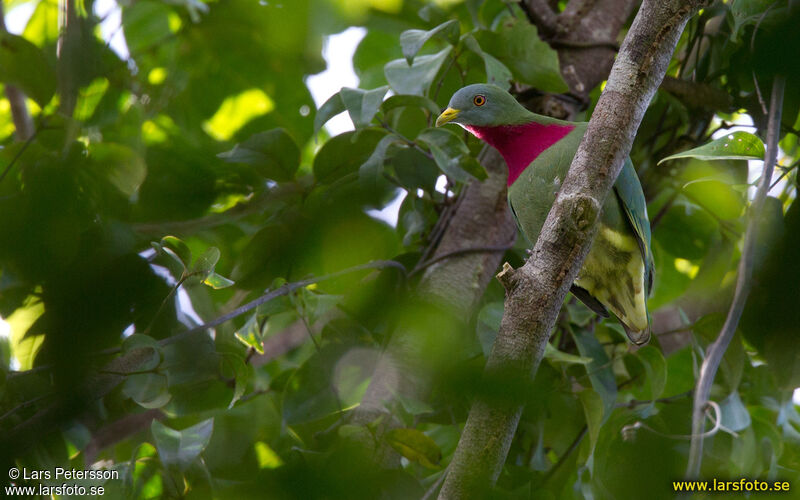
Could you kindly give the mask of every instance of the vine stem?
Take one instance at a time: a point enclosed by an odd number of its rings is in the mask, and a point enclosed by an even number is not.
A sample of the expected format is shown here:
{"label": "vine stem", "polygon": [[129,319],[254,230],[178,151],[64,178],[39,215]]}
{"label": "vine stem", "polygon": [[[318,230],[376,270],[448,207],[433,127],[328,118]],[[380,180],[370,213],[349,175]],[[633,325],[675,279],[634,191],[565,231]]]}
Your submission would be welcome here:
{"label": "vine stem", "polygon": [[700,369],[700,374],[695,391],[692,416],[692,436],[688,463],[686,473],[686,478],[695,478],[699,476],[702,461],[703,445],[706,435],[703,431],[705,410],[708,404],[711,388],[723,356],[736,330],[752,285],[752,278],[754,263],[754,252],[757,236],[759,219],[765,202],[776,160],[780,130],[780,123],[785,83],[785,77],[776,74],[773,81],[767,133],[767,149],[764,164],[764,170],[756,194],[749,211],[749,217],[742,254],[739,264],[735,293],[728,314],[718,337],[709,347]]}

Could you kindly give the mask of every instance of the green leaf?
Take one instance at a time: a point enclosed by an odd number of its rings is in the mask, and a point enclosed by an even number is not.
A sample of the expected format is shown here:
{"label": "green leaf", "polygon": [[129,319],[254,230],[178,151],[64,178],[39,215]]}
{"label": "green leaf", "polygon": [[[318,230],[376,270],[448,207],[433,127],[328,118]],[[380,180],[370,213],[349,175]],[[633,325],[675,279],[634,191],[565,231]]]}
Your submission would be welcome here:
{"label": "green leaf", "polygon": [[316,135],[326,122],[335,116],[345,111],[346,110],[345,105],[341,97],[340,93],[337,93],[330,97],[317,111],[314,121],[314,134]]}
{"label": "green leaf", "polygon": [[667,364],[661,351],[657,348],[651,345],[647,345],[636,351],[635,356],[645,367],[642,383],[645,390],[637,394],[637,398],[645,400],[654,400],[660,398],[666,385],[667,375]]}
{"label": "green leaf", "polygon": [[487,174],[481,165],[471,156],[468,148],[459,135],[451,130],[442,128],[426,129],[418,135],[417,140],[427,145],[431,152],[437,165],[446,174],[457,181],[465,182],[473,178],[481,180],[487,178]]}
{"label": "green leaf", "polygon": [[714,236],[718,231],[718,223],[704,210],[688,201],[678,200],[668,210],[659,223],[658,230],[654,232],[654,237],[662,247],[674,256],[686,259],[699,259],[705,255]]}
{"label": "green leaf", "polygon": [[169,235],[162,238],[160,242],[161,247],[171,250],[170,255],[177,256],[177,260],[187,269],[191,266],[192,258],[192,253],[187,244],[179,238],[174,236]]}
{"label": "green leaf", "polygon": [[339,400],[331,382],[338,363],[346,351],[346,347],[339,345],[326,345],[312,356],[291,376],[284,391],[281,407],[284,419],[287,425],[293,425],[317,420],[337,412],[341,409]]}
{"label": "green leaf", "polygon": [[89,147],[89,157],[92,171],[109,182],[128,198],[138,191],[146,177],[147,169],[144,159],[128,147],[120,144],[106,142],[93,144]]}
{"label": "green leaf", "polygon": [[254,313],[240,329],[235,332],[235,337],[248,347],[251,347],[261,354],[263,354],[263,339],[260,325],[257,318],[258,314]]}
{"label": "green leaf", "polygon": [[525,21],[507,18],[497,32],[479,30],[475,36],[483,50],[495,57],[511,71],[516,80],[530,85],[541,90],[558,93],[565,92],[569,89],[561,75],[557,52],[541,39],[535,26]]}
{"label": "green leaf", "polygon": [[732,431],[736,432],[741,431],[749,427],[751,423],[751,418],[747,409],[744,405],[739,395],[739,391],[733,391],[725,400],[720,403],[721,419],[722,426]]}
{"label": "green leaf", "polygon": [[131,375],[127,377],[122,387],[122,393],[133,400],[142,407],[150,409],[164,407],[171,399],[171,395],[168,389],[168,381],[167,376],[159,373],[142,373]]}
{"label": "green leaf", "polygon": [[371,90],[366,90],[343,87],[339,94],[344,105],[347,110],[356,129],[363,129],[369,125],[383,102],[383,98],[388,90],[388,85]]}
{"label": "green leaf", "polygon": [[411,415],[416,416],[424,414],[434,413],[436,411],[431,406],[424,402],[409,396],[404,396],[396,392],[395,396],[405,411]]}
{"label": "green leaf", "polygon": [[[29,20],[22,35],[25,39],[30,41],[39,47],[44,47],[50,44],[55,44],[58,40],[60,29],[59,25],[60,7],[59,3],[55,1],[40,1]],[[7,12],[11,11],[11,6],[6,3]]]}
{"label": "green leaf", "polygon": [[388,444],[404,457],[411,461],[419,463],[427,468],[438,469],[441,458],[441,451],[435,441],[422,432],[415,429],[401,428],[393,429],[386,433],[385,438]]}
{"label": "green leaf", "polygon": [[18,87],[35,101],[42,109],[49,103],[56,89],[56,74],[44,53],[35,45],[24,38],[2,31],[0,35],[0,81],[6,84],[12,84]]}
{"label": "green leaf", "polygon": [[592,359],[587,357],[578,356],[573,354],[566,353],[555,348],[550,343],[546,343],[544,357],[550,361],[568,364],[579,364],[586,365],[591,363]]}
{"label": "green leaf", "polygon": [[470,50],[482,58],[484,62],[487,79],[487,83],[495,85],[505,89],[509,89],[512,75],[507,66],[490,54],[483,51],[475,38],[471,33],[464,37],[465,46]]}
{"label": "green leaf", "polygon": [[365,129],[359,132],[348,132],[332,138],[325,143],[314,158],[313,171],[316,178],[320,183],[329,184],[334,182],[349,174],[355,174],[372,154],[380,140],[387,134],[383,129]]}
{"label": "green leaf", "polygon": [[753,134],[741,131],[736,131],[702,146],[666,157],[658,162],[659,165],[665,161],[684,158],[695,158],[703,160],[727,160],[734,159],[749,160],[764,160],[765,149],[764,145],[760,138]]}
{"label": "green leaf", "polygon": [[459,41],[460,27],[458,20],[450,20],[428,31],[415,29],[408,30],[401,33],[400,38],[400,42],[403,54],[409,65],[413,64],[414,58],[425,43],[433,37],[438,35],[446,40],[452,45],[456,45]]}
{"label": "green leaf", "polygon": [[163,42],[172,35],[169,17],[173,11],[162,2],[150,0],[141,0],[126,5],[122,12],[122,26],[128,48],[133,56],[138,56],[142,52]]}
{"label": "green leaf", "polygon": [[151,349],[154,355],[148,361],[141,364],[135,369],[138,371],[153,370],[159,366],[163,358],[162,348],[155,339],[149,336],[141,334],[135,334],[128,337],[123,341],[121,349],[123,355],[137,349]]}
{"label": "green leaf", "polygon": [[300,152],[295,142],[284,129],[279,128],[255,134],[243,142],[236,145],[232,150],[216,155],[229,163],[242,163],[254,166],[257,172],[266,178],[278,181],[291,181],[294,177],[300,162]]}
{"label": "green leaf", "polygon": [[[721,378],[717,375],[715,385],[719,384],[724,390],[724,394],[728,394],[737,390],[743,376],[745,364],[749,362],[742,344],[741,335],[737,331],[726,350],[720,365]],[[693,330],[707,345],[716,340],[725,321],[726,315],[722,313],[711,313],[699,319],[693,326]]]}
{"label": "green leaf", "polygon": [[713,179],[698,179],[687,183],[683,186],[682,191],[690,196],[690,199],[697,200],[702,203],[705,208],[718,217],[724,220],[733,220],[739,218],[742,214],[744,207],[744,196],[733,188],[730,184]]}
{"label": "green leaf", "polygon": [[755,24],[760,22],[765,25],[771,25],[774,19],[786,15],[787,8],[772,0],[733,0],[730,5],[729,9],[734,23],[731,33],[731,40],[737,41],[742,28],[751,24]]}
{"label": "green leaf", "polygon": [[427,111],[434,116],[439,114],[440,110],[436,103],[426,97],[418,95],[394,95],[383,101],[380,108],[383,113],[386,114],[395,109],[403,107],[415,107],[423,109]]}
{"label": "green leaf", "polygon": [[187,469],[200,455],[209,443],[214,425],[214,419],[212,418],[180,431],[168,427],[157,420],[152,420],[151,429],[161,462],[166,466],[175,466],[182,470]]}
{"label": "green leaf", "polygon": [[591,445],[591,449],[594,450],[603,422],[604,412],[604,401],[598,393],[591,389],[585,389],[578,394],[581,403],[583,407]]}
{"label": "green leaf", "polygon": [[228,354],[220,357],[220,368],[221,372],[224,377],[234,379],[234,393],[228,407],[230,410],[239,399],[243,396],[251,378],[251,371],[244,358],[237,354],[225,353]]}
{"label": "green leaf", "polygon": [[216,247],[210,247],[195,261],[192,272],[200,276],[202,282],[213,272],[220,257],[220,250]]}
{"label": "green leaf", "polygon": [[393,60],[385,65],[384,70],[387,81],[397,94],[425,95],[444,62],[453,48],[449,46],[435,54],[416,57],[412,66],[404,59]]}
{"label": "green leaf", "polygon": [[203,281],[204,284],[213,288],[214,289],[221,289],[229,287],[235,284],[235,282],[215,272],[211,272]]}
{"label": "green leaf", "polygon": [[391,157],[391,163],[394,169],[396,175],[401,184],[409,190],[415,190],[420,188],[428,192],[433,192],[436,181],[439,175],[439,170],[434,161],[415,148],[399,148],[397,152]]}
{"label": "green leaf", "polygon": [[616,383],[611,364],[603,347],[594,336],[592,332],[582,330],[572,333],[581,356],[593,359],[586,367],[587,375],[593,388],[602,398],[604,410],[603,415],[603,421],[606,420],[612,411],[616,402],[617,388]]}
{"label": "green leaf", "polygon": [[402,140],[394,134],[389,134],[381,139],[376,146],[374,151],[367,160],[359,168],[359,179],[363,182],[369,185],[374,185],[380,177],[382,173],[387,151],[391,145]]}

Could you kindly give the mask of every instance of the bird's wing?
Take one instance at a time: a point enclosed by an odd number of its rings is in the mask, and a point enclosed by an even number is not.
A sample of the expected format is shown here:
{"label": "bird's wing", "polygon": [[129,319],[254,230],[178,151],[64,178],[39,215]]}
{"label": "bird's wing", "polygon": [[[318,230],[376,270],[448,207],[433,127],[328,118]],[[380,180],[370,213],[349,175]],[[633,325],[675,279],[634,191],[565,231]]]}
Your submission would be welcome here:
{"label": "bird's wing", "polygon": [[627,219],[635,235],[646,269],[646,288],[648,296],[652,288],[654,271],[654,262],[651,247],[651,230],[646,207],[646,203],[642,188],[630,158],[627,158],[614,186],[614,190],[623,209]]}

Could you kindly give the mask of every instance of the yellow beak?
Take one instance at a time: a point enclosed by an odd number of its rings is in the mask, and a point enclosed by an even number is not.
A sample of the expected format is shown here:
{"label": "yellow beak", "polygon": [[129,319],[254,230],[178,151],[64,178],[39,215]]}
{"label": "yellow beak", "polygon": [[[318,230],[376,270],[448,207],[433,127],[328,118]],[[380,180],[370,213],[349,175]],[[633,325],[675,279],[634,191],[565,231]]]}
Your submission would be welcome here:
{"label": "yellow beak", "polygon": [[457,117],[461,110],[454,109],[449,107],[444,111],[443,111],[436,121],[436,127],[439,127],[453,120]]}

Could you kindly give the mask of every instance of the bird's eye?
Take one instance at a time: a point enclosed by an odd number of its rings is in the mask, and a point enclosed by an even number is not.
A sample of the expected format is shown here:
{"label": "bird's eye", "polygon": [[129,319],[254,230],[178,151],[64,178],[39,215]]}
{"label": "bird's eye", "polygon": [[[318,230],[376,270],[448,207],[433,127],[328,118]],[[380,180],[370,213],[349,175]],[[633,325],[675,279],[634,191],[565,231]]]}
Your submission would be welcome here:
{"label": "bird's eye", "polygon": [[474,105],[478,106],[482,106],[486,103],[486,99],[485,96],[479,94],[474,97],[473,100]]}

